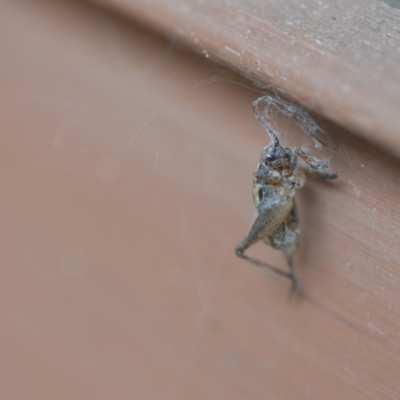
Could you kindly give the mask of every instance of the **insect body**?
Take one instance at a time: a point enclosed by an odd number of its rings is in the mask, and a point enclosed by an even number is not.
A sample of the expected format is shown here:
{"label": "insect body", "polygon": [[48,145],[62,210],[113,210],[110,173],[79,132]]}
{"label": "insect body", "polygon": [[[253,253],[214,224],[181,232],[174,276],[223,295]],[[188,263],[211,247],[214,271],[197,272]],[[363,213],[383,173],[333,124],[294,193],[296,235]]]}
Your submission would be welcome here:
{"label": "insect body", "polygon": [[[337,173],[328,172],[329,164],[308,156],[300,147],[286,148],[281,146],[277,137],[272,129],[258,113],[257,108],[258,101],[253,103],[255,115],[269,134],[271,141],[263,150],[253,178],[253,198],[258,215],[246,237],[236,246],[235,251],[238,256],[252,263],[269,271],[288,278],[292,282],[291,290],[294,292],[299,282],[293,267],[293,256],[299,244],[300,229],[294,199],[296,190],[304,186],[308,177],[313,176],[325,179],[334,179],[338,177]],[[272,248],[282,250],[288,266],[289,271],[285,272],[278,269],[245,254],[247,248],[261,240]],[[311,168],[303,167],[296,164],[299,156]]]}

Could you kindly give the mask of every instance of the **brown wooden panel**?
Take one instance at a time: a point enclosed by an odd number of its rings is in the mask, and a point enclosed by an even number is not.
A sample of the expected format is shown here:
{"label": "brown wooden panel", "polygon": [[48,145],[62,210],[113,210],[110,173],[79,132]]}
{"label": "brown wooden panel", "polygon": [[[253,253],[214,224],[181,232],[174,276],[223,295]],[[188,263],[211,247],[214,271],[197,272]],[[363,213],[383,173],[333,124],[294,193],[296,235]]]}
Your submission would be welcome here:
{"label": "brown wooden panel", "polygon": [[251,78],[277,88],[287,96],[345,126],[360,132],[377,142],[383,143],[396,154],[400,152],[399,118],[400,96],[400,13],[398,2],[371,0],[336,0],[332,1],[308,0],[276,0],[208,1],[186,0],[92,0],[121,10],[151,25],[177,41],[183,42],[205,56],[228,65]]}
{"label": "brown wooden panel", "polygon": [[[0,68],[2,143],[0,150],[1,207],[0,212],[0,304],[1,322],[0,394],[3,399],[275,399],[398,399],[400,394],[400,365],[399,222],[398,202],[400,187],[399,162],[389,154],[331,123],[320,121],[339,144],[339,151],[326,150],[341,179],[330,185],[312,181],[298,196],[303,235],[295,265],[305,289],[305,299],[287,301],[287,283],[236,258],[232,249],[248,229],[254,212],[251,195],[253,170],[267,137],[253,116],[251,103],[260,93],[238,85],[250,83],[199,57],[174,49],[167,41],[85,3],[34,0],[0,3],[0,18],[2,61]],[[282,119],[280,129],[283,143],[301,143],[305,136]],[[281,254],[262,246],[254,252],[278,267],[284,267]]]}

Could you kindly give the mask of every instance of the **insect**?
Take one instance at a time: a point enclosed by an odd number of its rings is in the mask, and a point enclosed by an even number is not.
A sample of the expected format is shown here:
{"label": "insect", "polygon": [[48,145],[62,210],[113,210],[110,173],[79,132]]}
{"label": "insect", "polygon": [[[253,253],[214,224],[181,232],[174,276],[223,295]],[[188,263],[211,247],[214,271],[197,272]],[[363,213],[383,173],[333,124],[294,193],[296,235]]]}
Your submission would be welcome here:
{"label": "insect", "polygon": [[[309,156],[299,147],[290,148],[281,146],[277,136],[273,129],[260,114],[257,108],[259,103],[266,98],[261,97],[253,103],[254,114],[268,134],[271,140],[269,144],[263,149],[253,177],[253,195],[257,216],[250,230],[243,240],[235,248],[236,255],[254,264],[271,272],[287,278],[291,281],[291,292],[295,292],[299,283],[293,264],[293,256],[299,245],[300,228],[295,203],[295,191],[305,185],[308,177],[314,177],[326,180],[338,178],[337,172],[329,172],[329,160],[323,161]],[[289,270],[285,272],[245,254],[246,250],[258,241],[262,241],[273,248],[282,250]],[[298,166],[298,160],[299,156],[309,167]],[[312,118],[305,113],[306,118]]]}

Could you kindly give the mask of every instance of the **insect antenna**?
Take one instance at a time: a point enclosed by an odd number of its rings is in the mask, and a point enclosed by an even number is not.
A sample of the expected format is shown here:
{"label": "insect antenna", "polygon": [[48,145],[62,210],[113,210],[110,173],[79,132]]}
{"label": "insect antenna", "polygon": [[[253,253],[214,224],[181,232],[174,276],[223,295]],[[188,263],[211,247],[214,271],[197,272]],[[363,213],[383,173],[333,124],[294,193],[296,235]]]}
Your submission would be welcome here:
{"label": "insect antenna", "polygon": [[253,106],[254,114],[257,119],[266,131],[270,137],[275,147],[276,148],[280,146],[280,144],[277,136],[271,126],[260,114],[258,110],[258,106],[260,102],[262,102],[265,98],[265,96],[264,96],[257,99],[253,102]]}
{"label": "insect antenna", "polygon": [[[315,147],[320,151],[322,146],[324,146],[333,150],[338,150],[339,147],[337,141],[328,133],[323,130],[314,120],[307,111],[293,103],[285,100],[277,96],[272,96],[267,94],[262,96],[254,101],[253,104],[254,113],[259,122],[260,122],[271,138],[275,143],[277,140],[276,135],[268,121],[268,117],[271,112],[270,107],[274,108],[278,112],[293,120],[293,121],[313,142]],[[326,135],[333,144],[333,145],[328,144],[318,136]],[[259,111],[259,103],[265,103],[265,109],[263,113]]]}

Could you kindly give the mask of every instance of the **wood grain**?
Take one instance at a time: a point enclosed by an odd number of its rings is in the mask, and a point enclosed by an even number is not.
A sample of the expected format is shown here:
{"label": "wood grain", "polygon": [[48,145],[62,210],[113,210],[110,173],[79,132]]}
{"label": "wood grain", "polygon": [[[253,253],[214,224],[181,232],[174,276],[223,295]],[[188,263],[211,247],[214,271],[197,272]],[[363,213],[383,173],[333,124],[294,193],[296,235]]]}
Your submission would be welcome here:
{"label": "wood grain", "polygon": [[[400,284],[399,213],[400,177],[398,160],[382,149],[325,120],[318,120],[339,144],[339,150],[324,149],[341,178],[331,184],[313,181],[298,193],[302,231],[301,244],[295,264],[305,290],[305,298],[288,300],[288,283],[235,258],[233,248],[249,228],[254,212],[252,200],[252,174],[267,137],[252,114],[252,101],[260,95],[248,81],[188,52],[180,51],[156,35],[91,5],[74,2],[35,1],[0,3],[2,61],[0,68],[2,139],[0,150],[1,203],[0,212],[0,311],[2,319],[0,393],[3,399],[227,399],[231,400],[366,399],[400,399]],[[284,119],[277,120],[282,144],[302,143],[305,136]],[[261,245],[254,253],[277,267],[285,268],[281,254]]]}
{"label": "wood grain", "polygon": [[400,11],[392,2],[372,0],[336,0],[332,1],[310,0],[268,0],[218,1],[180,0],[93,0],[122,11],[164,33],[174,41],[184,43],[201,54],[235,69],[255,81],[273,86],[286,96],[350,129],[355,130],[376,142],[383,144],[397,156],[400,150],[399,120],[400,94]]}

